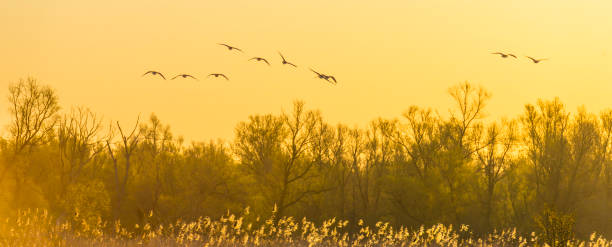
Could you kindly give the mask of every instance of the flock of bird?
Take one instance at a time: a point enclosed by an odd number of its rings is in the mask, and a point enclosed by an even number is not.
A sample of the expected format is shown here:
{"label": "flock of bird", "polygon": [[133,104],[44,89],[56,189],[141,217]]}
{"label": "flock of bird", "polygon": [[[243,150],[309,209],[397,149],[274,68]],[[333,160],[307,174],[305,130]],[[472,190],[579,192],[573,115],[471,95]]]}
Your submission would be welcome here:
{"label": "flock of bird", "polygon": [[[510,53],[495,52],[490,54],[494,54],[499,55],[502,57],[500,58],[505,58],[512,57],[516,59],[518,57],[515,55]],[[528,56],[525,57],[529,58],[533,63],[537,63],[536,64],[544,60],[548,60],[546,59],[538,59]]]}
{"label": "flock of bird", "polygon": [[[337,84],[337,80],[334,76],[321,73],[309,68],[312,72],[316,74],[317,78],[322,79],[332,84]],[[516,59],[519,58],[515,55],[510,53],[494,52],[490,54],[500,55],[501,58],[505,58],[512,57]],[[150,70],[143,74],[142,76],[148,75],[157,76],[157,75],[166,80],[166,78],[161,72]],[[288,65],[297,68],[298,66],[293,63],[286,60],[282,53],[278,52],[282,60],[281,63],[283,65]],[[223,43],[219,43],[218,45],[224,46],[230,51],[235,50],[244,53],[243,50],[234,46]],[[266,59],[261,57],[253,57],[248,60],[250,61],[263,62],[270,66],[270,62]],[[193,79],[198,80],[197,78],[189,74],[180,74],[171,78],[171,80],[178,78],[189,78]],[[220,73],[212,73],[207,76],[208,77],[214,76],[215,78],[222,77],[229,81],[229,77],[224,74]],[[528,56],[525,57],[529,58],[535,64],[548,59],[538,59]]]}
{"label": "flock of bird", "polygon": [[[337,84],[337,80],[334,76],[321,73],[316,71],[311,68],[308,69],[317,75],[317,78],[325,80],[332,84]],[[157,71],[149,70],[141,76],[150,75],[155,76],[159,76],[165,80],[167,79],[161,72]],[[247,61],[265,62],[269,67],[271,64],[267,59],[260,57],[253,57]],[[286,60],[282,53],[278,52],[282,60],[282,65],[288,65],[297,68],[298,66],[293,63]],[[242,49],[223,43],[219,43],[218,45],[224,46],[230,51],[237,50],[235,51],[244,52]],[[198,80],[195,76],[188,74],[179,74],[170,79],[171,80],[178,78],[189,78],[193,79]],[[207,76],[208,77],[214,76],[215,78],[222,77],[229,81],[229,77],[224,74],[220,73],[212,73]]]}

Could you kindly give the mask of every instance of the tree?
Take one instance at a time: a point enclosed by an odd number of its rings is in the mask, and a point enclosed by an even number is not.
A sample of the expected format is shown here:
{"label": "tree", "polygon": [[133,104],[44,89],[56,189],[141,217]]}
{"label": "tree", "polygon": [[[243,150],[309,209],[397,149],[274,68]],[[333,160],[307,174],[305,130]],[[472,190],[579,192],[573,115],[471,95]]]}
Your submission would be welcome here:
{"label": "tree", "polygon": [[472,159],[473,154],[483,147],[478,147],[478,141],[481,130],[483,124],[479,122],[484,116],[484,108],[491,94],[481,87],[475,87],[466,81],[449,89],[449,93],[456,104],[456,111],[450,111],[451,115],[450,119],[442,125],[440,142],[442,143],[442,149],[441,158],[442,158],[440,175],[445,182],[448,193],[448,197],[454,219],[452,223],[457,224],[464,221],[461,217],[466,209],[472,208],[470,199],[462,196],[472,194],[468,191],[470,188],[469,183],[472,182],[468,177],[471,172],[471,167],[468,166]]}
{"label": "tree", "polygon": [[[94,173],[94,167],[87,167],[88,165],[92,165],[92,162],[104,149],[103,141],[99,135],[102,128],[101,120],[97,115],[86,108],[72,109],[70,113],[64,115],[57,123],[56,132],[57,158],[57,165],[54,172],[59,174],[58,185],[59,187],[57,193],[49,192],[45,194],[51,197],[51,201],[60,203],[60,201],[68,199],[65,196],[77,196],[72,194],[68,195],[67,194],[71,186],[81,182],[87,183],[89,181],[80,181],[80,180],[87,168]],[[63,208],[61,213],[65,213],[70,208]],[[90,179],[96,175],[90,174]]]}
{"label": "tree", "polygon": [[13,151],[15,155],[20,154],[30,148],[44,141],[45,138],[50,135],[57,120],[56,115],[60,108],[58,104],[58,100],[54,90],[47,86],[40,85],[34,78],[29,78],[25,80],[21,80],[16,84],[9,85],[9,102],[10,106],[9,111],[13,118],[10,126],[10,130]]}
{"label": "tree", "polygon": [[588,114],[584,108],[579,108],[577,114],[574,115],[568,133],[568,141],[570,152],[570,158],[568,166],[567,175],[563,177],[566,189],[567,187],[566,196],[562,202],[564,208],[573,211],[577,206],[581,200],[593,196],[597,191],[600,182],[599,177],[603,170],[604,162],[598,158],[598,154],[600,147],[601,133],[599,129],[600,125],[596,116],[592,114]]}
{"label": "tree", "polygon": [[491,219],[493,213],[495,201],[495,193],[496,185],[507,175],[511,168],[512,162],[512,154],[516,147],[518,140],[516,123],[511,121],[504,121],[501,125],[494,123],[487,128],[486,134],[481,141],[485,142],[479,145],[484,147],[476,152],[478,166],[477,171],[480,176],[485,189],[481,201],[484,206],[484,211],[485,229],[489,230],[493,229]]}
{"label": "tree", "polygon": [[292,115],[282,114],[279,118],[271,115],[249,117],[251,122],[239,124],[236,130],[235,150],[243,165],[247,167],[249,172],[262,187],[263,195],[268,203],[277,205],[279,216],[283,216],[286,210],[309,196],[321,193],[328,189],[309,183],[313,178],[316,163],[308,152],[318,121],[322,121],[319,113],[312,111],[304,111],[304,103],[299,101],[294,103]]}
{"label": "tree", "polygon": [[351,207],[350,218],[351,222],[356,222],[360,219],[360,215],[357,211],[359,202],[358,186],[359,180],[359,171],[364,163],[363,152],[365,148],[365,140],[363,130],[356,128],[349,130],[347,138],[348,164],[350,168],[351,173],[349,178],[351,198]]}
{"label": "tree", "polygon": [[[252,194],[253,197],[262,197],[268,209],[278,202],[275,193],[279,187],[277,179],[281,174],[280,163],[282,158],[281,143],[286,136],[286,131],[283,127],[283,122],[281,118],[271,115],[264,115],[262,116],[250,116],[248,122],[240,122],[236,128],[236,137],[233,145],[233,149],[242,167],[245,171],[253,180],[253,186],[258,188],[256,195]],[[255,199],[250,200],[255,201]]]}
{"label": "tree", "polygon": [[57,120],[56,115],[60,108],[58,104],[58,99],[54,90],[47,86],[41,85],[33,78],[29,78],[25,80],[21,79],[18,83],[9,85],[9,111],[12,117],[12,120],[9,127],[9,144],[11,151],[10,157],[4,168],[0,174],[0,182],[2,182],[8,170],[13,170],[15,182],[14,195],[14,201],[17,206],[21,203],[21,190],[27,178],[25,174],[30,165],[23,156],[33,151],[34,148],[46,142],[48,137],[52,135],[54,126]]}
{"label": "tree", "polygon": [[178,152],[178,148],[173,145],[173,138],[169,125],[163,125],[159,119],[155,114],[151,114],[149,122],[140,126],[139,132],[142,138],[140,145],[140,151],[137,155],[139,159],[137,170],[138,179],[143,187],[138,202],[144,205],[139,205],[139,210],[140,214],[154,210],[158,210],[160,196],[163,188],[165,175],[170,172],[166,168],[174,163],[172,158],[174,153]]}
{"label": "tree", "polygon": [[[124,133],[118,121],[116,123],[117,129],[119,130],[120,138],[116,152],[111,147],[111,136],[106,141],[106,145],[108,153],[113,163],[114,178],[115,196],[113,202],[113,218],[118,219],[120,215],[126,195],[126,189],[130,174],[132,164],[131,159],[134,152],[138,147],[140,134],[137,130],[139,119],[137,119],[135,126],[129,134]],[[123,170],[120,164],[118,155],[121,155],[123,163]],[[111,126],[111,134],[112,132],[112,124]]]}
{"label": "tree", "polygon": [[333,202],[336,204],[330,206],[335,208],[333,216],[337,215],[343,218],[347,218],[347,210],[349,198],[350,195],[348,190],[352,173],[352,167],[350,160],[355,157],[350,157],[350,147],[351,149],[350,137],[352,130],[343,125],[338,125],[335,131],[326,132],[330,135],[328,138],[331,142],[329,149],[329,171],[327,179],[330,185],[334,189],[330,194],[329,202]]}
{"label": "tree", "polygon": [[611,149],[612,143],[612,110],[607,110],[600,113],[601,129],[601,135],[602,137],[599,144],[600,145],[599,154],[599,159],[603,164],[604,184],[604,193],[606,200],[606,202],[610,202],[612,199],[612,162],[609,158],[609,154]]}
{"label": "tree", "polygon": [[451,117],[450,121],[456,131],[453,136],[455,142],[459,148],[463,149],[464,154],[466,157],[470,155],[478,149],[478,147],[471,147],[465,144],[465,140],[470,134],[470,130],[474,125],[476,121],[481,119],[485,116],[483,110],[491,96],[491,94],[482,87],[475,87],[468,82],[464,82],[449,89],[449,93],[455,102],[457,107],[457,111],[451,111]]}
{"label": "tree", "polygon": [[248,204],[246,180],[244,174],[240,172],[231,152],[223,142],[212,142],[206,143],[193,143],[184,149],[179,162],[172,168],[173,178],[169,181],[167,194],[162,196],[167,199],[160,199],[160,208],[162,207],[169,212],[162,212],[168,218],[196,219],[204,215],[212,217],[217,217],[223,215],[229,210],[238,210],[252,204]]}
{"label": "tree", "polygon": [[390,174],[386,179],[388,184],[386,191],[394,213],[402,224],[419,225],[434,223],[445,217],[445,212],[437,205],[445,205],[442,201],[438,202],[440,191],[440,181],[438,173],[441,166],[439,156],[442,146],[441,139],[441,119],[431,110],[412,106],[404,112],[401,120],[388,121],[382,125],[384,134],[393,140],[400,159],[392,165]]}
{"label": "tree", "polygon": [[523,125],[526,132],[526,143],[528,151],[528,158],[533,171],[533,176],[537,197],[542,204],[552,207],[556,210],[561,210],[556,208],[560,206],[560,198],[562,195],[562,183],[564,172],[568,168],[568,163],[571,159],[569,145],[568,141],[566,137],[569,123],[569,115],[565,110],[564,106],[557,98],[552,101],[545,101],[539,100],[537,106],[529,105],[525,106],[525,113],[521,119]]}
{"label": "tree", "polygon": [[364,147],[363,151],[364,161],[363,166],[353,167],[354,172],[353,176],[358,193],[358,199],[361,203],[360,207],[363,217],[369,222],[375,222],[380,214],[383,198],[383,190],[386,174],[389,168],[396,158],[395,145],[384,133],[383,128],[385,121],[380,119],[371,122],[368,128],[364,133]]}

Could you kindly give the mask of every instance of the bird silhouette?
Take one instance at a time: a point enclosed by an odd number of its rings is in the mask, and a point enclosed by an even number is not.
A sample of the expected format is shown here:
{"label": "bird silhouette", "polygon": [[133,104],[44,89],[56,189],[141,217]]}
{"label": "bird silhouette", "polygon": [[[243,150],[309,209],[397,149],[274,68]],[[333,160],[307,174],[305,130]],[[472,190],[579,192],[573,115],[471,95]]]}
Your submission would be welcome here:
{"label": "bird silhouette", "polygon": [[297,67],[296,65],[290,62],[286,61],[286,60],[283,55],[279,52],[278,52],[282,59],[282,64],[285,64],[283,65],[287,64],[292,66]]}
{"label": "bird silhouette", "polygon": [[213,74],[209,74],[208,77],[212,76],[217,77],[221,76],[222,77],[223,77],[227,80],[229,80],[229,78],[223,74],[219,73],[211,73]]}
{"label": "bird silhouette", "polygon": [[534,64],[535,62],[536,64],[544,60],[549,60],[545,58],[543,59],[536,59],[532,57],[528,56],[525,56],[528,58],[532,60]]}
{"label": "bird silhouette", "polygon": [[220,43],[218,44],[226,47],[229,48],[227,49],[231,51],[232,50],[236,50],[242,52],[243,52],[242,50],[236,47],[228,45],[223,43]]}
{"label": "bird silhouette", "polygon": [[500,52],[496,52],[494,53],[490,53],[493,54],[497,54],[501,56],[503,58],[507,58],[509,56],[516,58],[518,58],[513,54],[509,54],[511,53],[505,54]]}
{"label": "bird silhouette", "polygon": [[249,58],[249,62],[250,60],[263,61],[267,64],[270,65],[270,63],[264,58],[258,57],[254,57],[250,59]]}
{"label": "bird silhouette", "polygon": [[329,79],[332,79],[335,85],[336,83],[337,85],[337,81],[335,77],[330,75],[326,75],[326,80],[329,81]]}
{"label": "bird silhouette", "polygon": [[316,74],[317,74],[318,78],[322,79],[326,79],[326,76],[323,74],[316,71],[311,68],[309,69]]}
{"label": "bird silhouette", "polygon": [[166,80],[165,76],[161,73],[156,71],[148,71],[141,76],[144,76],[148,74],[157,75],[161,76],[164,80]]}
{"label": "bird silhouette", "polygon": [[191,75],[187,74],[181,74],[177,75],[170,80],[173,80],[179,77],[186,78],[190,77],[196,80],[198,80],[197,78]]}
{"label": "bird silhouette", "polygon": [[333,81],[333,85],[334,84],[337,84],[337,82],[335,78],[335,77],[328,75],[320,73],[316,71],[311,68],[309,69],[316,74],[317,74],[317,75],[319,79],[323,79],[331,83],[332,83],[329,79],[332,79]]}

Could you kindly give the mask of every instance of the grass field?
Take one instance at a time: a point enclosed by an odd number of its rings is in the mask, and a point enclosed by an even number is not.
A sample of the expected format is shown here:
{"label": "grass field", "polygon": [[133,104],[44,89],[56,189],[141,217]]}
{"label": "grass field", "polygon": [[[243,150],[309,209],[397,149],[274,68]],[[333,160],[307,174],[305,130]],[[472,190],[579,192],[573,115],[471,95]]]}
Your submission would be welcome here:
{"label": "grass field", "polygon": [[[373,226],[366,226],[362,220],[352,225],[348,221],[331,219],[318,225],[305,219],[298,220],[290,217],[278,219],[273,216],[265,220],[251,216],[247,209],[239,216],[228,214],[218,219],[202,218],[192,222],[179,221],[172,224],[122,226],[120,222],[109,223],[97,218],[84,219],[77,213],[67,221],[61,222],[48,214],[46,210],[30,210],[22,211],[15,217],[3,219],[0,224],[0,246],[567,246],[612,246],[612,241],[602,238],[594,233],[589,240],[573,240],[564,244],[560,243],[553,244],[543,243],[538,234],[532,233],[528,236],[521,236],[513,229],[490,234],[485,237],[476,237],[466,225],[456,227],[439,224],[429,227],[421,227],[417,229],[395,228],[384,222],[378,222]],[[154,214],[150,213],[148,219],[152,219]]]}

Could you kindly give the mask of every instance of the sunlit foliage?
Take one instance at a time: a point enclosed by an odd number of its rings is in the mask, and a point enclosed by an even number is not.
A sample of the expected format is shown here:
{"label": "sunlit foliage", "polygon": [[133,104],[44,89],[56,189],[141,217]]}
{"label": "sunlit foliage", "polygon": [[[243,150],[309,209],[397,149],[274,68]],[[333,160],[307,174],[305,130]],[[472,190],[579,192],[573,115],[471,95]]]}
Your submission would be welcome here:
{"label": "sunlit foliage", "polygon": [[559,99],[543,100],[525,106],[523,113],[512,119],[487,119],[486,106],[492,93],[466,82],[451,87],[448,92],[454,103],[448,110],[448,116],[432,109],[410,105],[400,118],[374,120],[362,128],[328,124],[319,111],[308,109],[304,102],[296,101],[290,111],[279,114],[252,115],[236,125],[234,139],[186,143],[153,113],[147,117],[135,116],[135,125],[106,120],[84,107],[61,108],[55,90],[31,78],[9,85],[8,107],[12,120],[0,139],[0,217],[4,217],[0,241],[6,245],[25,245],[28,237],[40,239],[43,246],[63,243],[113,245],[144,243],[152,245],[262,245],[268,244],[337,246],[386,244],[404,246],[471,244],[499,245],[568,244],[586,240],[603,245],[612,234],[612,111],[593,114],[580,107],[574,114]]}

